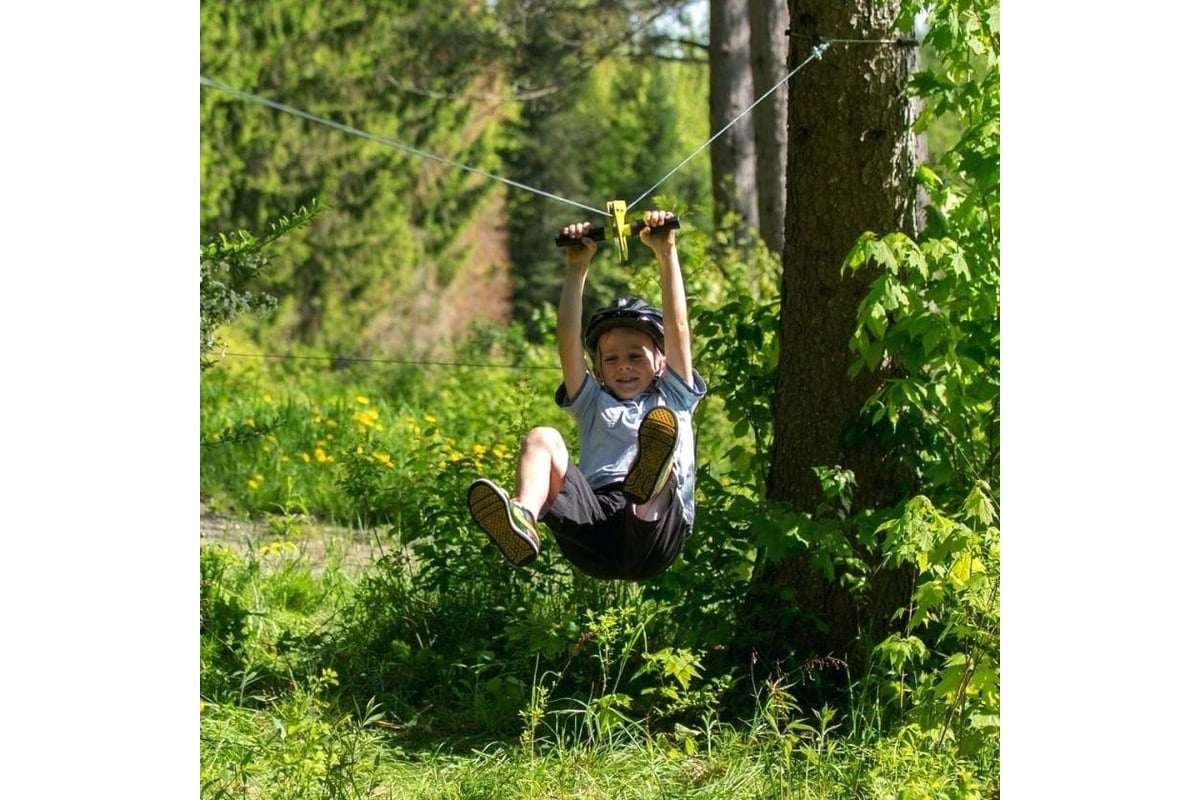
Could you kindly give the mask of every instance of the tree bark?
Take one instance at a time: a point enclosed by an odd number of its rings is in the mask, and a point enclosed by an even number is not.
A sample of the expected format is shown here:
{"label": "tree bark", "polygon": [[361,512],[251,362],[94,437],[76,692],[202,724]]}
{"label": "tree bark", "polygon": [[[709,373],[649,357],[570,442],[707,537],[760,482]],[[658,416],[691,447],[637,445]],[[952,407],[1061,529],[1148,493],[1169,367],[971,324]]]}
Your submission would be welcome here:
{"label": "tree bark", "polygon": [[[756,184],[760,234],[770,251],[779,254],[783,248],[787,145],[787,84],[783,84],[758,104],[752,113],[756,161]],[[756,0],[750,4],[750,44],[754,99],[762,97],[785,78],[788,71],[788,25],[789,15],[786,0]]]}
{"label": "tree bark", "polygon": [[[755,98],[750,61],[750,30],[747,0],[710,0],[710,129],[715,135],[752,104]],[[752,114],[748,114],[712,142],[709,148],[714,200],[715,225],[721,226],[727,213],[735,212],[745,224],[758,228],[759,221],[755,181],[755,158],[753,122]]]}
{"label": "tree bark", "polygon": [[[836,466],[852,470],[856,478],[854,509],[882,508],[900,499],[896,477],[859,416],[860,407],[882,379],[877,373],[847,377],[851,358],[848,344],[856,324],[856,310],[874,274],[841,275],[842,262],[860,233],[898,231],[916,235],[917,206],[914,173],[919,152],[910,129],[914,111],[904,89],[915,66],[915,53],[905,47],[865,44],[834,44],[791,79],[789,96],[787,189],[781,301],[780,356],[777,375],[775,433],[768,487],[769,498],[791,502],[800,511],[814,512],[823,497],[813,467]],[[831,581],[812,568],[808,552],[768,566],[753,589],[749,615],[778,607],[780,596],[795,604],[790,626],[770,643],[773,657],[837,657],[859,664],[905,591],[903,575],[878,575],[867,592],[853,596],[835,574]],[[791,68],[805,60],[822,39],[886,40],[897,37],[891,26],[900,6],[896,0],[791,0]]]}

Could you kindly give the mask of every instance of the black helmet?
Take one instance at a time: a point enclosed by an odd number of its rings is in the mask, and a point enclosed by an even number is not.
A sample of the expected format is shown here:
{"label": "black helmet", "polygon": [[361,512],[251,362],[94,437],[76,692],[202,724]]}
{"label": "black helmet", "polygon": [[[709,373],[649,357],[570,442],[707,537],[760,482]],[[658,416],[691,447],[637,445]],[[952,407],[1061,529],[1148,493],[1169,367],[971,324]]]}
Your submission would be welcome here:
{"label": "black helmet", "polygon": [[604,332],[617,327],[628,327],[640,330],[650,336],[660,351],[665,351],[663,314],[660,310],[635,297],[620,297],[611,306],[601,309],[591,316],[585,331],[584,340],[587,348],[594,356],[599,338]]}

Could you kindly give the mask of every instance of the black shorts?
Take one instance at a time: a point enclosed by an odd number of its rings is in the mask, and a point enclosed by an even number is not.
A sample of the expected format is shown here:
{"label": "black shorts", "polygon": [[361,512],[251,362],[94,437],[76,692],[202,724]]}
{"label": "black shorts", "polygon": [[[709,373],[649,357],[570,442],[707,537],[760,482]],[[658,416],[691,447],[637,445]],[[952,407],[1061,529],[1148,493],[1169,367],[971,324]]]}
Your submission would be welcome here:
{"label": "black shorts", "polygon": [[691,531],[684,519],[673,474],[664,489],[670,499],[666,509],[654,523],[638,519],[632,512],[618,482],[593,490],[577,466],[570,464],[562,487],[553,504],[545,508],[539,518],[550,528],[565,556],[582,572],[595,578],[642,581],[664,573],[676,559]]}

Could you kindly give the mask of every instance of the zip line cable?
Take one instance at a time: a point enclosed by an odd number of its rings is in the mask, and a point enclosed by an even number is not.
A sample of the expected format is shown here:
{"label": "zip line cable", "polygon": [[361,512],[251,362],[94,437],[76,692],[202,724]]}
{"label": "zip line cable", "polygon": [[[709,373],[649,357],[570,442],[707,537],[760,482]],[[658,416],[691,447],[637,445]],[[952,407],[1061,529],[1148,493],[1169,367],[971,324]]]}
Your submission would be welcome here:
{"label": "zip line cable", "polygon": [[820,59],[824,52],[829,47],[828,43],[822,42],[813,48],[813,52],[806,60],[796,67],[717,132],[649,189],[628,205],[630,209],[661,185],[693,158],[707,148],[719,137],[727,131],[754,108],[777,90],[814,59]]}
{"label": "zip line cable", "polygon": [[357,357],[338,355],[325,356],[290,354],[256,353],[243,353],[227,352],[220,355],[224,357],[257,358],[283,360],[313,360],[333,362],[347,362],[377,364],[392,364],[418,366],[437,366],[475,368],[489,368],[535,370],[561,370],[560,365],[520,364],[509,364],[489,362],[466,362],[431,360],[414,360],[379,358]]}
{"label": "zip line cable", "polygon": [[538,195],[607,216],[608,212],[520,183],[459,162],[345,125],[251,93],[242,91],[228,85],[200,75],[200,83],[254,102],[324,125],[415,155],[465,170]]}
{"label": "zip line cable", "polygon": [[[456,161],[333,121],[225,84],[200,75],[200,83],[234,95],[246,100],[266,106],[363,138],[421,157],[426,158],[471,172],[516,188],[608,217],[613,215],[607,210],[602,210]],[[672,169],[650,188],[627,206],[630,210],[649,195],[716,140],[812,61],[821,58],[831,41],[823,40],[815,46],[809,57],[795,68]]]}
{"label": "zip line cable", "polygon": [[788,29],[784,34],[791,37],[814,40],[820,43],[829,44],[862,44],[891,45],[901,47],[920,47],[920,41],[913,37],[897,37],[889,39],[842,39],[838,38],[830,39],[819,35],[795,33]]}

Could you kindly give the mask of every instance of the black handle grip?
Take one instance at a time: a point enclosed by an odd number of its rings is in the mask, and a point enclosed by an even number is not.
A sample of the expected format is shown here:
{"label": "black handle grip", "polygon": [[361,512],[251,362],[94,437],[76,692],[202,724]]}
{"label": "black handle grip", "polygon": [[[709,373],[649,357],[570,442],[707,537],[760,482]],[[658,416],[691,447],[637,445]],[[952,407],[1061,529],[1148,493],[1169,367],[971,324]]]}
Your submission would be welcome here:
{"label": "black handle grip", "polygon": [[[593,225],[586,233],[586,237],[598,242],[606,239],[606,229],[604,225],[598,226]],[[576,238],[561,233],[556,235],[555,244],[560,247],[569,246],[577,242]],[[673,217],[654,229],[680,229],[680,223],[678,218]],[[631,235],[637,236],[643,228],[647,227],[645,221],[635,221],[630,224]]]}

